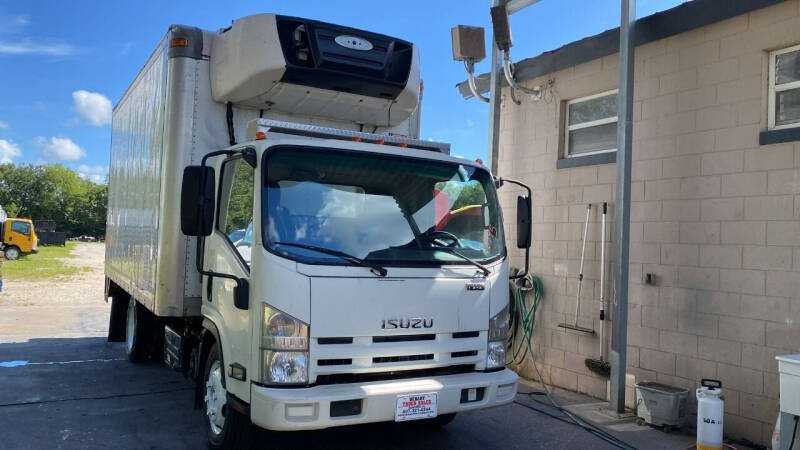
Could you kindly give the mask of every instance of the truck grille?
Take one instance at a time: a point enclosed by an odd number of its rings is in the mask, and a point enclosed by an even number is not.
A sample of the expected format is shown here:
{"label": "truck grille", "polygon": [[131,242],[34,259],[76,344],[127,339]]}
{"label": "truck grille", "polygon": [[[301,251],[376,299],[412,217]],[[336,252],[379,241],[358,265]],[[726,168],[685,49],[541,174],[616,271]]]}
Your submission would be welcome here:
{"label": "truck grille", "polygon": [[377,357],[373,358],[373,363],[379,364],[383,363],[400,362],[431,360],[434,358],[434,354],[423,354],[421,355],[407,355],[401,356],[381,357]]}
{"label": "truck grille", "polygon": [[375,376],[393,378],[432,370],[445,372],[454,366],[464,371],[467,366],[470,371],[486,359],[486,330],[450,333],[392,335],[343,337],[324,337],[312,338],[310,352],[310,382],[318,384],[343,383],[352,380],[371,379]]}
{"label": "truck grille", "polygon": [[323,385],[366,382],[413,378],[430,377],[468,373],[475,371],[475,365],[469,365],[458,365],[427,369],[365,373],[358,374],[354,373],[347,373],[324,375],[318,375],[314,385]]}

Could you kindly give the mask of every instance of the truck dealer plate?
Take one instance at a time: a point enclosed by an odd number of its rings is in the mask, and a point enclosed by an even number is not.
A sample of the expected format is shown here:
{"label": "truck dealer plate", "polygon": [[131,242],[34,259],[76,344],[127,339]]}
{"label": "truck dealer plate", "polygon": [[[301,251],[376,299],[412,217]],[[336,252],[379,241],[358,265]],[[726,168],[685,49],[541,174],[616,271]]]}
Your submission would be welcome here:
{"label": "truck dealer plate", "polygon": [[395,422],[399,422],[437,417],[437,393],[428,393],[426,394],[419,394],[398,396],[396,406]]}

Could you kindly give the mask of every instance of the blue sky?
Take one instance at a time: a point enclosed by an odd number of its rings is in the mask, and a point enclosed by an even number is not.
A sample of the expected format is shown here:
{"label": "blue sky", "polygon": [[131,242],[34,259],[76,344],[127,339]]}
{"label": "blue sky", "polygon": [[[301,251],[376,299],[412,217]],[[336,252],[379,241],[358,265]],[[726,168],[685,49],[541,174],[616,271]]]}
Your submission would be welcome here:
{"label": "blue sky", "polygon": [[[214,30],[229,25],[232,19],[256,13],[272,12],[316,19],[387,34],[411,41],[420,46],[422,75],[425,85],[421,138],[451,142],[453,153],[473,159],[486,155],[487,106],[476,100],[463,100],[453,85],[465,78],[464,66],[451,60],[450,27],[459,24],[482,26],[490,30],[489,0],[407,0],[400,2],[341,0],[322,0],[286,2],[220,1],[54,1],[8,2],[0,6],[0,154],[0,162],[41,164],[59,162],[96,181],[103,180],[107,171],[110,142],[110,111],[172,22]],[[515,61],[619,25],[619,0],[544,0],[511,17],[514,42],[512,56]],[[684,0],[639,0],[637,16],[642,17],[680,4]],[[478,74],[488,70],[488,59],[476,67]]]}

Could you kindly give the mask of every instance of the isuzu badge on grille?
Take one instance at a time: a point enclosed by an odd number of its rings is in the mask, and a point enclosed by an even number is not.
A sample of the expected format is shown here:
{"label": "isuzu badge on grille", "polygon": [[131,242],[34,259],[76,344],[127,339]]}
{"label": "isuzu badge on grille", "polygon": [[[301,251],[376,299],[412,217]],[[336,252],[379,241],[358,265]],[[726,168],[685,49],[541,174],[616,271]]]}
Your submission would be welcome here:
{"label": "isuzu badge on grille", "polygon": [[381,329],[416,328],[418,329],[423,328],[433,328],[433,318],[431,317],[426,318],[422,317],[415,317],[413,318],[385,319],[381,321]]}

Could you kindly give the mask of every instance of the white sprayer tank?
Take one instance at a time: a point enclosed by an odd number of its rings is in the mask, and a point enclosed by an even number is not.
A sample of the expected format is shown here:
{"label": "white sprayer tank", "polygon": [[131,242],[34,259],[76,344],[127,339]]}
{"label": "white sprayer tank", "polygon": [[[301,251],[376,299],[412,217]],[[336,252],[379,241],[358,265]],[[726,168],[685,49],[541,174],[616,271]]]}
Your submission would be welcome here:
{"label": "white sprayer tank", "polygon": [[724,401],[721,390],[721,382],[718,380],[704,379],[701,382],[701,388],[696,389],[697,404],[697,450],[713,450],[722,449],[723,427]]}

